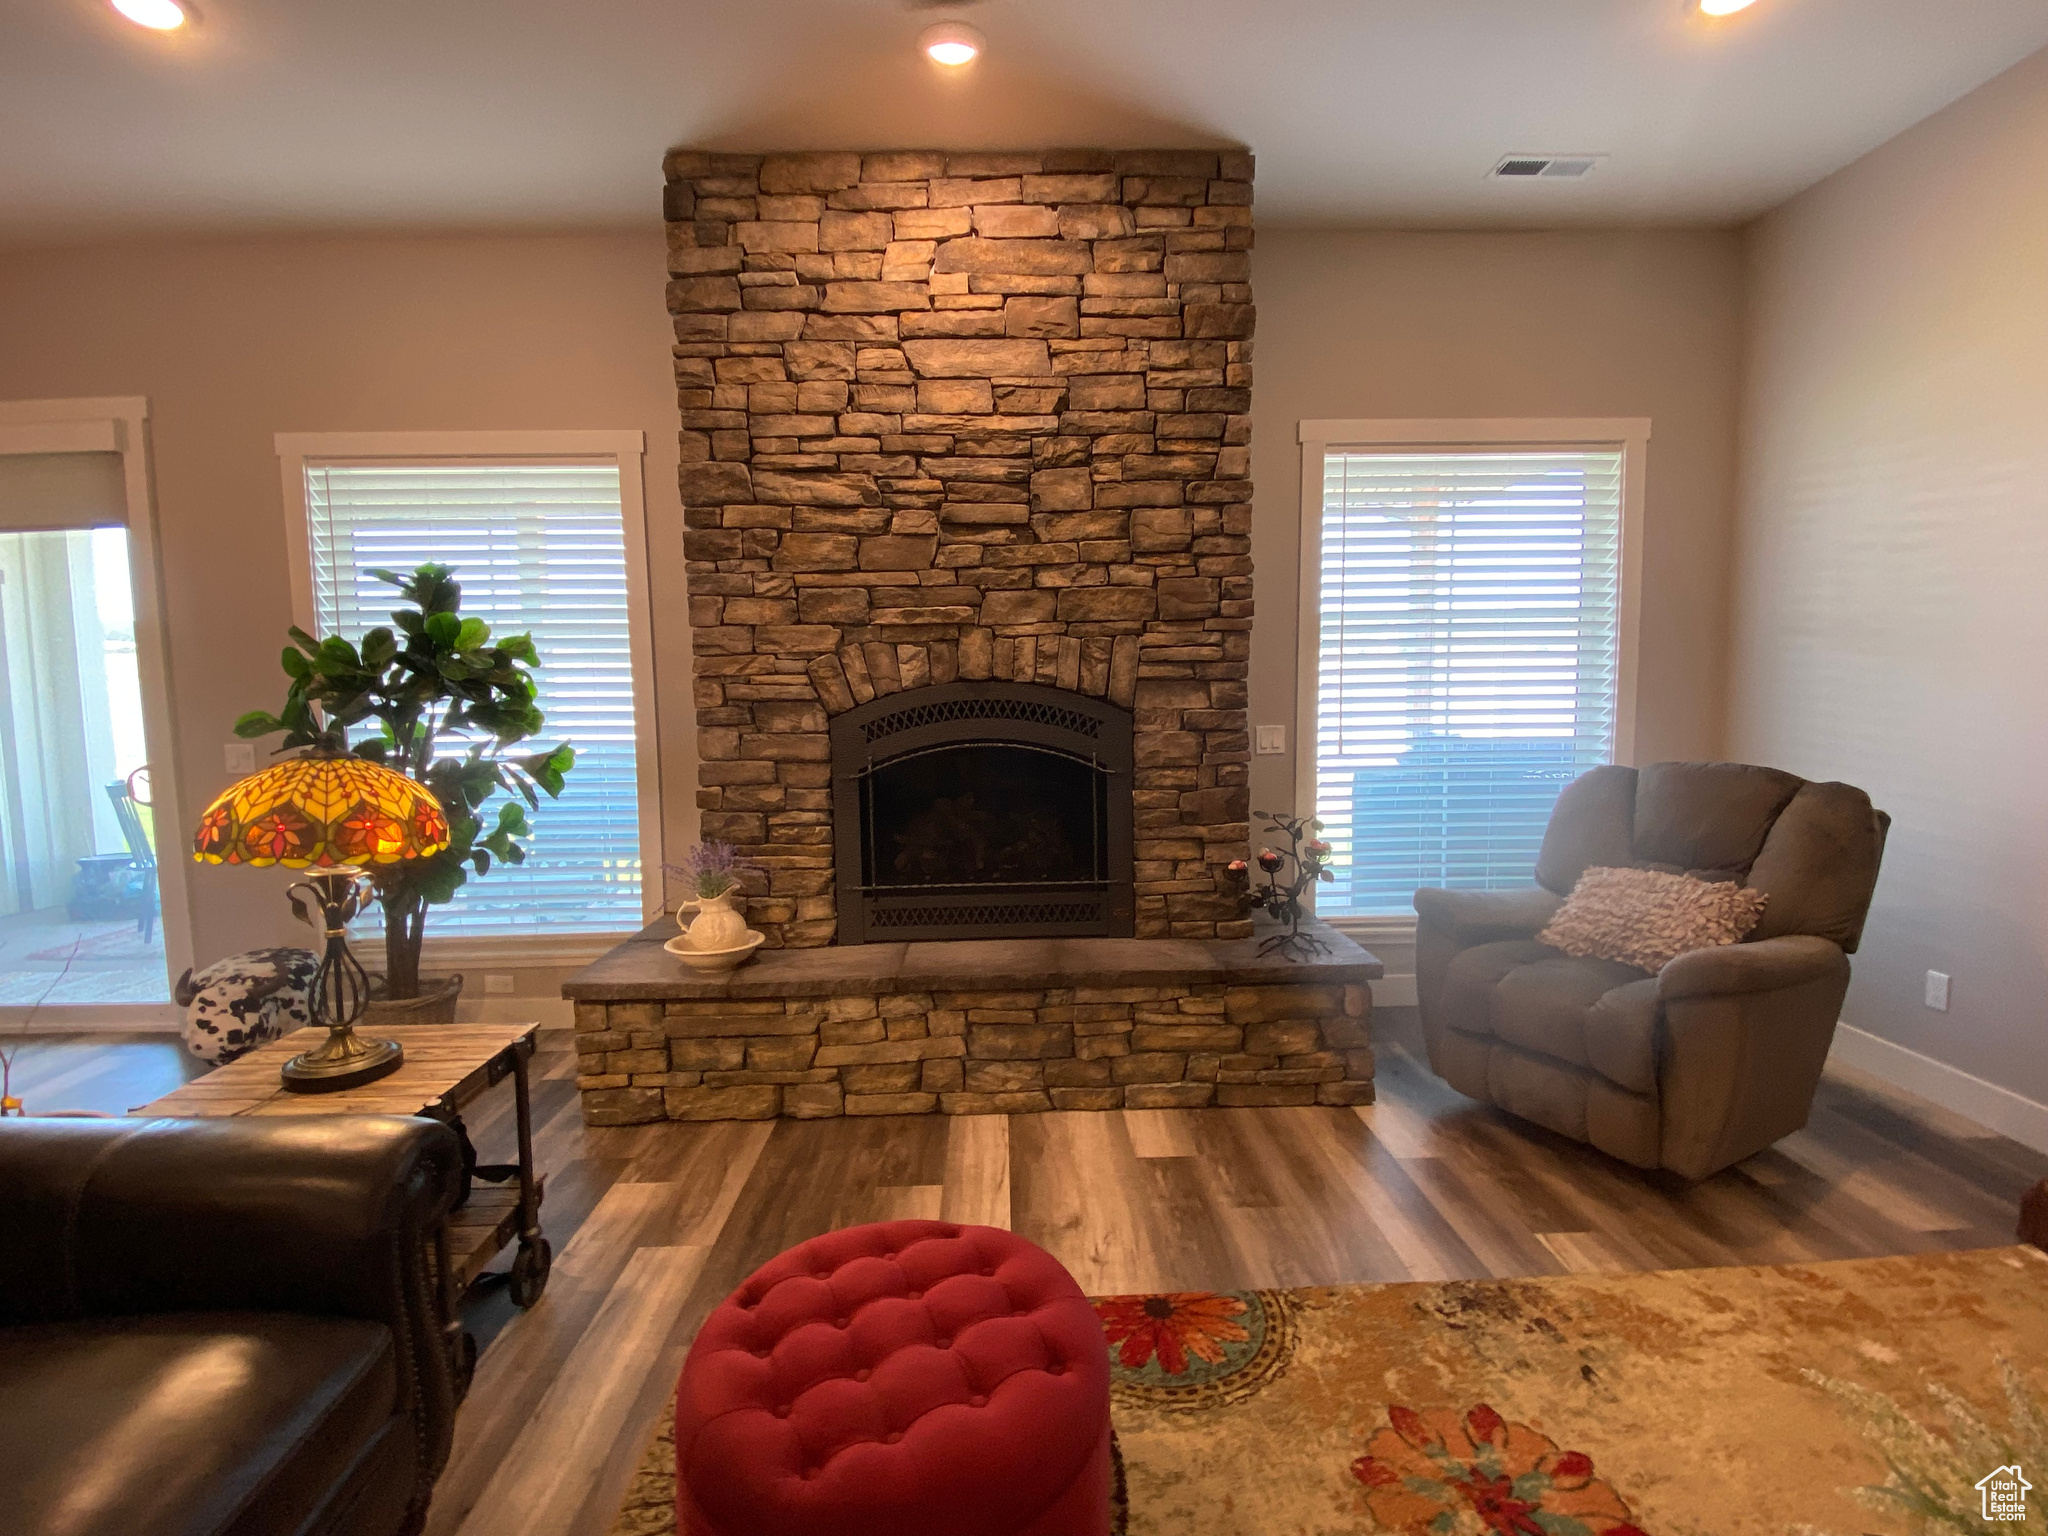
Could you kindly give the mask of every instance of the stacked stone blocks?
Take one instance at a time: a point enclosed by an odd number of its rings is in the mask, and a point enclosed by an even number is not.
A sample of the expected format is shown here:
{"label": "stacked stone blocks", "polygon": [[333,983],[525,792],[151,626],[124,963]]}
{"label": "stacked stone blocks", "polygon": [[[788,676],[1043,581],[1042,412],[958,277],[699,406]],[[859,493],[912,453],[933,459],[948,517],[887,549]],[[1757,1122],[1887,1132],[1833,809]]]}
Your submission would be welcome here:
{"label": "stacked stone blocks", "polygon": [[585,1119],[591,1124],[919,1113],[977,1114],[1072,1110],[1359,1104],[1373,1102],[1369,990],[1363,985],[1279,983],[1175,987],[1078,984],[1037,990],[905,992],[854,996],[576,1004],[576,1045]]}
{"label": "stacked stone blocks", "polygon": [[[1033,682],[1107,698],[1134,711],[1138,935],[1233,939],[1249,932],[1222,872],[1248,842],[1246,684],[1250,621],[1251,158],[1238,153],[1078,151],[1035,154],[857,153],[747,156],[678,151],[666,161],[669,251],[705,836],[734,842],[760,873],[748,914],[774,945],[827,945],[835,935],[828,717],[881,695],[959,679]],[[912,1088],[903,1093],[1103,1093],[1102,1083],[1049,1084],[1013,1090]]]}

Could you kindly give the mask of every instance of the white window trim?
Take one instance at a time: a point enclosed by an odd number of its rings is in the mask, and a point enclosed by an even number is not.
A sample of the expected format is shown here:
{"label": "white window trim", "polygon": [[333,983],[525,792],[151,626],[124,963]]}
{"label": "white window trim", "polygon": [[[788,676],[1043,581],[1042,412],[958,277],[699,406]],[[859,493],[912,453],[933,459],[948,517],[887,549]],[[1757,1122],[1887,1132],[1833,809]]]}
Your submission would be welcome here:
{"label": "white window trim", "polygon": [[[311,633],[316,629],[306,479],[307,461],[341,459],[474,459],[482,461],[561,457],[615,457],[619,467],[627,587],[644,921],[652,921],[662,910],[663,821],[644,481],[645,435],[641,431],[535,430],[531,431],[280,433],[275,438],[287,515],[294,623]],[[549,940],[519,935],[458,935],[436,940],[430,911],[425,954],[438,965],[583,965],[613,945],[616,934],[572,935]]]}
{"label": "white window trim", "polygon": [[[121,456],[145,742],[149,753],[152,801],[161,814],[157,837],[160,901],[167,967],[166,986],[193,963],[192,919],[185,843],[188,809],[183,798],[171,677],[149,431],[149,406],[146,397],[91,397],[0,402],[0,454],[114,451]],[[176,1021],[183,1013],[168,1001],[161,1004],[62,1005],[0,1008],[0,1024],[19,1024],[33,1012],[39,1026],[119,1028]]]}
{"label": "white window trim", "polygon": [[[1651,422],[1650,418],[1566,417],[1544,418],[1310,419],[1298,423],[1301,462],[1297,619],[1295,801],[1298,814],[1312,814],[1316,799],[1315,777],[1316,709],[1319,687],[1322,500],[1325,454],[1350,448],[1413,448],[1418,450],[1518,448],[1619,448],[1623,456],[1617,633],[1618,656],[1613,761],[1624,764],[1636,763],[1637,687],[1643,516]],[[1413,942],[1413,917],[1383,914],[1333,919],[1333,926],[1366,944]]]}

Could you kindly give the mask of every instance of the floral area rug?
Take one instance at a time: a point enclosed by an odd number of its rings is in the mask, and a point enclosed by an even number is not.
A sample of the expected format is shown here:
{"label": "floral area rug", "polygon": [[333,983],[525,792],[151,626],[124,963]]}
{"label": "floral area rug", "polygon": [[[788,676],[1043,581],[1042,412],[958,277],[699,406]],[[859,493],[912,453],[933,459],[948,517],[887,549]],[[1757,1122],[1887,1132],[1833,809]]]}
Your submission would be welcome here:
{"label": "floral area rug", "polygon": [[[2048,1529],[2048,1254],[2017,1248],[1768,1268],[1105,1298],[1094,1303],[1105,1329],[1131,1536],[1797,1536],[1902,1536]],[[674,1531],[672,1427],[665,1423],[613,1528],[613,1536],[669,1536]]]}

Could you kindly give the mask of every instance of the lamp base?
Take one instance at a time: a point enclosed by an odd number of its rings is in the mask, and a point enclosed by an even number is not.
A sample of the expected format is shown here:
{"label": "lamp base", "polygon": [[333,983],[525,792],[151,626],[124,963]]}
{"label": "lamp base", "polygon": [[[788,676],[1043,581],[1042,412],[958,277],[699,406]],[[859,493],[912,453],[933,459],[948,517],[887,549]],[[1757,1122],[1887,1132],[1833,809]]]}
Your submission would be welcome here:
{"label": "lamp base", "polygon": [[281,1069],[282,1086],[288,1091],[300,1093],[333,1092],[358,1087],[378,1080],[396,1071],[404,1061],[403,1045],[393,1040],[368,1040],[357,1037],[348,1025],[335,1028],[324,1043],[287,1061]]}

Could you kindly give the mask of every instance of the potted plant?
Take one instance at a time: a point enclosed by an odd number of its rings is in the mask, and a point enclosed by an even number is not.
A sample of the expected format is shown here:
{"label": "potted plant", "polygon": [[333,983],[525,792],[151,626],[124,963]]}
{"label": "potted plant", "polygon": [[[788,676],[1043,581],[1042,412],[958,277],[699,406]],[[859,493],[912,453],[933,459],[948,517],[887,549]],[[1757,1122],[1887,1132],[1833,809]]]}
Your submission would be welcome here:
{"label": "potted plant", "polygon": [[[683,932],[663,946],[691,972],[707,977],[722,977],[747,961],[765,940],[765,934],[747,927],[744,912],[745,897],[736,850],[731,844],[712,841],[693,845],[681,863],[663,865],[664,873],[686,884],[693,894],[676,909],[676,920]],[[685,922],[685,912],[692,907],[698,912],[693,921]]]}
{"label": "potted plant", "polygon": [[742,896],[736,848],[716,840],[693,845],[680,864],[666,865],[665,870],[689,888],[692,897],[677,909],[678,926],[683,926],[683,908],[695,905],[698,916],[684,928],[690,948],[701,950],[724,950],[743,943],[748,931],[743,911],[734,902]]}
{"label": "potted plant", "polygon": [[529,634],[495,638],[484,620],[460,615],[461,588],[445,565],[424,564],[409,576],[373,569],[409,605],[392,612],[393,627],[371,628],[357,644],[337,635],[318,640],[295,626],[280,661],[290,683],[280,712],[251,711],[236,722],[235,732],[245,739],[285,732],[279,751],[315,746],[379,762],[427,785],[442,803],[449,821],[450,846],[432,857],[366,870],[383,911],[386,947],[380,1009],[416,1020],[451,1021],[462,978],[444,978],[423,993],[420,962],[427,908],[451,900],[472,874],[486,875],[494,862],[523,864],[532,827],[527,815],[543,795],[559,797],[576,755],[566,743],[516,755],[511,749],[539,734],[544,722],[530,668],[541,664]]}

